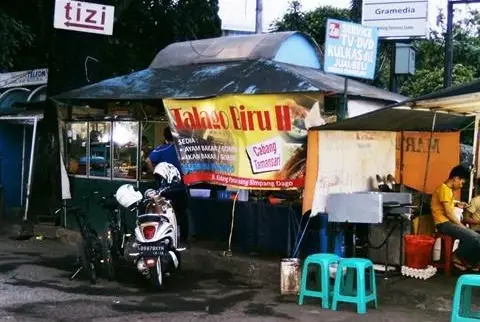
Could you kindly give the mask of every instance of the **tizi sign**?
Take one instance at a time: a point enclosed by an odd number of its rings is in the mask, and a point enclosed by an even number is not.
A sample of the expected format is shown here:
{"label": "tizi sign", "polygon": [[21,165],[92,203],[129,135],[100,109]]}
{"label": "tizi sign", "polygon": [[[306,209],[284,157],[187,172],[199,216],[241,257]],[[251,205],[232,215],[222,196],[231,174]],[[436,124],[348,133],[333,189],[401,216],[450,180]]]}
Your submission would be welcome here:
{"label": "tizi sign", "polygon": [[93,33],[108,35],[113,35],[114,11],[114,7],[106,5],[84,2],[64,0],[56,0],[55,4],[54,23],[54,27],[58,29],[70,30],[82,32]]}
{"label": "tizi sign", "polygon": [[384,38],[400,38],[425,37],[427,32],[428,12],[428,0],[411,0],[407,1],[397,0],[363,0],[362,19],[362,25],[374,27],[378,27],[379,37]]}

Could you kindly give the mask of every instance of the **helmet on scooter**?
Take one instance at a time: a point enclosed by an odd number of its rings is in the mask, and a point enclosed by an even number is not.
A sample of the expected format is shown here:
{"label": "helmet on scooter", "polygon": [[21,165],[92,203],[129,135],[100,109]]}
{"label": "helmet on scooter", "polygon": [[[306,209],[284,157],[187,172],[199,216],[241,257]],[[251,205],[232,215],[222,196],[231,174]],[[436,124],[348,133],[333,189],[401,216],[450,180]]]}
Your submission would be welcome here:
{"label": "helmet on scooter", "polygon": [[167,162],[162,162],[158,164],[157,164],[154,169],[154,174],[160,182],[160,186],[162,187],[168,185],[170,185],[181,182],[181,176],[179,171],[174,165]]}
{"label": "helmet on scooter", "polygon": [[135,190],[134,186],[130,184],[125,184],[121,186],[120,186],[117,191],[115,196],[118,203],[124,207],[127,208],[131,206],[137,202],[143,199],[142,193],[139,193],[141,192]]}

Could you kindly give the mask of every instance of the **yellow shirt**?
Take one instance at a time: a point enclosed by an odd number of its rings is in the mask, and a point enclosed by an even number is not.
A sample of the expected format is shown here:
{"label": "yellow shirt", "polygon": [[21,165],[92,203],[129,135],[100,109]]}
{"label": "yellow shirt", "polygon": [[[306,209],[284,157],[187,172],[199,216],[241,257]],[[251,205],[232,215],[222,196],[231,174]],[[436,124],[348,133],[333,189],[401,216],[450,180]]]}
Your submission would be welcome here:
{"label": "yellow shirt", "polygon": [[[471,200],[470,205],[467,209],[466,207],[467,212],[464,212],[466,218],[467,217],[468,217],[473,220],[480,221],[480,196],[476,196]],[[476,231],[480,231],[480,225],[476,225],[470,224],[471,229]]]}
{"label": "yellow shirt", "polygon": [[454,197],[452,189],[448,187],[444,182],[433,192],[431,200],[431,209],[432,215],[435,225],[450,221],[448,217],[446,216],[444,206],[443,204],[445,203],[453,209],[454,209]]}

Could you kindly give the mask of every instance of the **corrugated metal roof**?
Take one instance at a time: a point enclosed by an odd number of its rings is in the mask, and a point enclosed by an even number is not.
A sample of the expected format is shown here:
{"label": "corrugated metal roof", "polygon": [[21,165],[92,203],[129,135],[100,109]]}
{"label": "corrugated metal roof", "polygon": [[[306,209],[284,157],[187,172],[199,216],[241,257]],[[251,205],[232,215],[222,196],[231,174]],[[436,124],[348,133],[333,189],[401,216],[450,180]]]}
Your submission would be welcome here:
{"label": "corrugated metal roof", "polygon": [[480,79],[475,80],[475,81],[465,84],[440,90],[432,93],[398,103],[394,106],[402,106],[406,108],[417,109],[423,109],[448,112],[466,115],[474,115],[480,113]]}
{"label": "corrugated metal roof", "polygon": [[[105,80],[97,83],[57,95],[55,99],[62,101],[116,100],[147,100],[167,98],[200,98],[231,94],[258,94],[300,92],[319,92],[344,93],[344,77],[328,74],[320,70],[274,62],[267,60],[252,61],[234,62],[180,66],[157,69],[150,68],[127,75]],[[405,97],[350,79],[348,91],[349,95],[386,101],[390,103],[402,101]]]}
{"label": "corrugated metal roof", "polygon": [[[314,48],[318,47],[311,38],[298,32],[289,31],[287,32],[280,32],[248,35],[212,38],[192,41],[178,42],[171,44],[159,52],[154,59],[149,67],[154,69],[197,64],[216,63],[222,63],[235,61],[256,60],[262,59],[267,60],[273,60],[278,50],[286,39],[295,34],[302,35],[311,43]],[[321,59],[319,54],[319,61]]]}
{"label": "corrugated metal roof", "polygon": [[[387,107],[355,117],[346,119],[335,123],[327,124],[323,126],[311,128],[311,130],[329,130],[352,131],[431,131],[433,122],[434,112],[429,111],[415,110],[391,107]],[[435,125],[434,130],[439,132],[442,131],[448,131],[459,130],[464,128],[474,121],[474,118],[443,113],[436,113]]]}

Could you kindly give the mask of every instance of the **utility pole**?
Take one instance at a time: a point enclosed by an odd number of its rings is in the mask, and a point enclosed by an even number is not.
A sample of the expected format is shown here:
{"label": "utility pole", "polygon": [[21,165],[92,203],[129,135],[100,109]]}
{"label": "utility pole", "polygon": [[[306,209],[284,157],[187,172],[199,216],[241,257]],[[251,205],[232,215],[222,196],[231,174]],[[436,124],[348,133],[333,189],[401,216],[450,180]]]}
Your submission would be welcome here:
{"label": "utility pole", "polygon": [[255,33],[262,33],[263,19],[263,1],[261,0],[256,0],[256,12],[255,29]]}
{"label": "utility pole", "polygon": [[453,61],[453,6],[454,2],[449,0],[447,7],[447,22],[446,33],[445,50],[444,73],[444,88],[448,88],[452,86]]}
{"label": "utility pole", "polygon": [[453,19],[454,15],[453,6],[456,4],[461,4],[480,3],[480,0],[448,0],[447,11],[447,21],[446,32],[445,51],[444,74],[444,88],[448,88],[452,86],[453,62]]}

